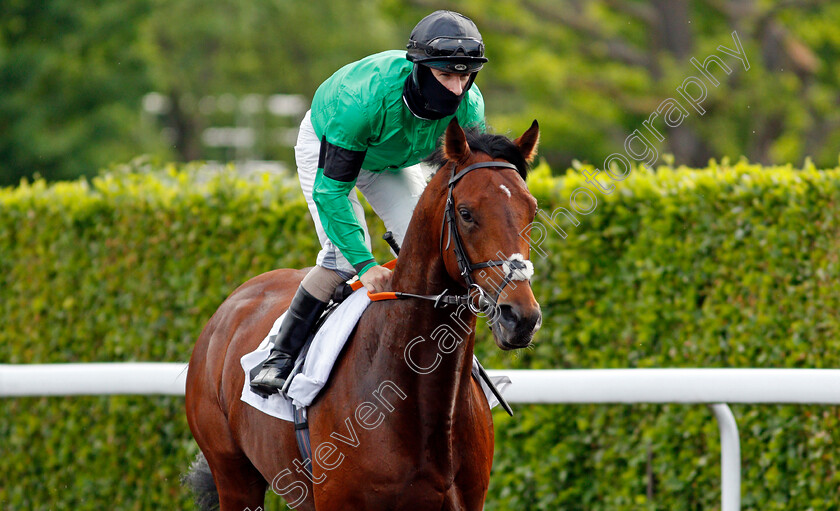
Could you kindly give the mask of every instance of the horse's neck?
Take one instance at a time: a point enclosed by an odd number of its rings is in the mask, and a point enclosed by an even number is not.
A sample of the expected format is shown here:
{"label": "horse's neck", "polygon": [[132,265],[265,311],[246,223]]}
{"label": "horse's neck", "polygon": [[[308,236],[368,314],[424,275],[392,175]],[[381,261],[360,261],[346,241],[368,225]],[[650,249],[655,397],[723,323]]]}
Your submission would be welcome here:
{"label": "horse's neck", "polygon": [[[471,407],[467,404],[470,398],[475,318],[465,307],[448,306],[442,309],[433,309],[431,302],[416,303],[415,299],[393,304],[400,320],[384,327],[378,342],[390,343],[389,349],[380,350],[385,365],[390,364],[389,375],[404,393],[405,413],[398,415],[401,434],[416,439],[412,444],[422,458],[421,464],[436,470],[451,471],[455,465],[454,459],[457,417]],[[394,370],[395,358],[398,366]]]}
{"label": "horse's neck", "polygon": [[[420,437],[426,437],[431,442],[444,431],[451,429],[458,401],[469,396],[476,318],[466,306],[451,306],[435,309],[431,301],[409,299],[391,303],[391,312],[399,321],[385,322],[383,334],[380,339],[391,344],[391,352],[401,352],[405,365],[393,375],[401,381],[409,400],[415,400],[419,417]],[[393,290],[426,295],[436,295],[448,289],[452,293],[464,292],[463,288],[448,276],[440,251],[440,227],[442,219],[442,203],[439,212],[432,206],[416,212],[404,241],[398,264],[393,275],[392,284]],[[412,364],[409,358],[416,359],[423,357],[424,364]]]}

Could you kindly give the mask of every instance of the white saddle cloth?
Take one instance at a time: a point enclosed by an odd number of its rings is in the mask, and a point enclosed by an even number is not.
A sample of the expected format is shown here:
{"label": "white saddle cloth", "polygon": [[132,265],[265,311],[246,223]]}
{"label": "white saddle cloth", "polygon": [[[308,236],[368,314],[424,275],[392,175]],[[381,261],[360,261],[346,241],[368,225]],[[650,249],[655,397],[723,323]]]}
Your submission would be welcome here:
{"label": "white saddle cloth", "polygon": [[[241,357],[240,363],[245,375],[241,398],[246,403],[271,416],[289,421],[294,421],[294,406],[306,407],[310,405],[327,382],[331,371],[347,339],[370,301],[364,287],[351,295],[330,315],[315,335],[303,365],[303,371],[294,377],[288,391],[288,398],[277,393],[265,398],[253,392],[250,387],[250,371],[266,359],[271,349],[270,337],[278,332],[285,313],[276,320],[269,333],[256,350]],[[498,402],[489,387],[478,375],[479,362],[474,355],[473,360],[472,373],[478,380],[491,407],[497,406]],[[494,382],[498,390],[503,393],[512,381],[506,377],[494,377]]]}

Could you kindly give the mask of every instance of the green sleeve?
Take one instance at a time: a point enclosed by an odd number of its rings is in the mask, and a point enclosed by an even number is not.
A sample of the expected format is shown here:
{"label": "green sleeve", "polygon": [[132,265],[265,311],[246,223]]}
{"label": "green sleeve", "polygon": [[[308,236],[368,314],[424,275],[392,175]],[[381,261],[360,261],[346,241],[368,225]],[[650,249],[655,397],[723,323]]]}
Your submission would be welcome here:
{"label": "green sleeve", "polygon": [[314,115],[320,119],[319,126],[321,126],[322,133],[330,143],[348,150],[357,151],[366,151],[374,135],[369,111],[353,91],[345,91],[342,87],[321,111]]}
{"label": "green sleeve", "polygon": [[365,243],[364,231],[355,215],[353,208],[348,196],[355,186],[356,179],[349,181],[341,181],[325,176],[323,168],[318,168],[313,189],[313,199],[316,205],[320,220],[328,238],[336,245],[342,254],[355,269],[360,276],[377,263]]}

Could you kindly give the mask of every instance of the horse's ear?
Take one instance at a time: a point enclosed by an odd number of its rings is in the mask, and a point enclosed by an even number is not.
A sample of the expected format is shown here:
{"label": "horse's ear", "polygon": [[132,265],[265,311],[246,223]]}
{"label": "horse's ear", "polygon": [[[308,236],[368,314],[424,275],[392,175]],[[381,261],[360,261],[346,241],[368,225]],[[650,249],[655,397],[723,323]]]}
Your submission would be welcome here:
{"label": "horse's ear", "polygon": [[529,129],[522,135],[516,139],[514,141],[528,164],[532,163],[536,155],[539,142],[539,126],[537,120],[535,119]]}
{"label": "horse's ear", "polygon": [[444,137],[444,156],[451,161],[460,162],[467,160],[471,154],[469,146],[467,142],[465,133],[458,123],[457,118],[453,118],[448,125]]}

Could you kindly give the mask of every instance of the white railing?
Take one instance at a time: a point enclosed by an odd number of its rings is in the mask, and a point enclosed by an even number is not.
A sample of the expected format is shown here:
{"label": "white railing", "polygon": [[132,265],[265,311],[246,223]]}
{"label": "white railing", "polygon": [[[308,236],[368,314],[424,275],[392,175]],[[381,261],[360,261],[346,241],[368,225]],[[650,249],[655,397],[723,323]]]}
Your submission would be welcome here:
{"label": "white railing", "polygon": [[[709,405],[718,422],[721,436],[722,492],[722,511],[738,511],[740,507],[740,448],[737,425],[727,403],[819,404],[840,405],[840,369],[608,369],[604,370],[491,370],[489,375],[508,375],[513,382],[504,395],[510,403],[559,404],[692,403]],[[86,363],[84,364],[0,365],[0,397],[40,396],[153,394],[184,395],[187,364],[180,363]]]}
{"label": "white railing", "polygon": [[185,388],[187,363],[71,363],[69,364],[26,364],[16,365],[0,364],[0,397],[98,395],[185,395]]}

